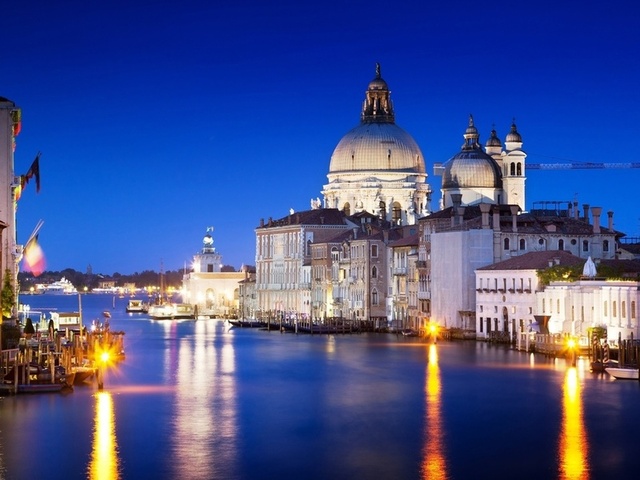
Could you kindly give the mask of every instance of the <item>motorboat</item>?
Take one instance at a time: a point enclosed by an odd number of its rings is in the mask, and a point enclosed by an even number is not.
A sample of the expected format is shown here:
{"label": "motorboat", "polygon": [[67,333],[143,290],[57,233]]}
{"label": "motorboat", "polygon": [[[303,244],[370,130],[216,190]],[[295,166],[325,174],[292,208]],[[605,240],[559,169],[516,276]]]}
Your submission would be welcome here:
{"label": "motorboat", "polygon": [[608,367],[604,369],[607,373],[617,379],[630,379],[639,380],[639,368],[619,367]]}
{"label": "motorboat", "polygon": [[147,305],[142,301],[144,300],[136,299],[130,299],[127,304],[126,311],[128,313],[144,313],[147,309]]}

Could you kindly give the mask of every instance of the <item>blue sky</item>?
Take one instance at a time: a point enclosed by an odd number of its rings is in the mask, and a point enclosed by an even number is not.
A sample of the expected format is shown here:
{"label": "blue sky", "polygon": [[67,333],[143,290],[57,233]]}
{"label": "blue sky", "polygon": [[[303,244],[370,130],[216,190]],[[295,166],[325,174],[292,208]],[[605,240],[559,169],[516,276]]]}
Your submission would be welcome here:
{"label": "blue sky", "polygon": [[[42,192],[29,185],[18,205],[18,240],[24,242],[39,219],[45,222],[39,237],[50,269],[75,268],[108,274],[182,268],[199,248],[207,226],[214,226],[215,244],[227,265],[254,264],[255,228],[262,218],[286,216],[290,208],[305,211],[326,182],[331,153],[343,135],[358,123],[363,96],[378,61],[392,92],[397,123],[416,139],[425,156],[436,209],[441,179],[433,175],[433,163],[446,161],[460,149],[469,113],[473,114],[483,143],[494,126],[503,140],[514,117],[530,162],[640,162],[636,145],[640,130],[638,5],[634,2],[440,2],[326,1],[320,2],[113,0],[108,2],[20,0],[3,6],[1,94],[22,107],[23,129],[17,140],[15,163],[17,174],[26,173],[37,152],[41,151]],[[527,172],[527,208],[535,201],[576,201],[614,211],[615,228],[631,236],[640,236],[640,215],[636,193],[640,169]]]}

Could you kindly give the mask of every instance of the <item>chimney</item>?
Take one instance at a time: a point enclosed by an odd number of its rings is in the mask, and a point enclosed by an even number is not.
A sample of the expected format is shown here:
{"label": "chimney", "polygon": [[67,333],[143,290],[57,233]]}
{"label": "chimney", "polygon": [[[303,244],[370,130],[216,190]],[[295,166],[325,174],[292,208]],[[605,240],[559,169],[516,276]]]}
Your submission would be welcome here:
{"label": "chimney", "polygon": [[260,221],[260,227],[264,227],[264,218],[261,218]]}
{"label": "chimney", "polygon": [[600,225],[600,218],[602,210],[602,208],[600,207],[592,207],[591,210],[593,218],[593,232],[595,233],[599,233],[601,232]]}
{"label": "chimney", "polygon": [[497,232],[500,231],[500,212],[499,207],[495,206],[494,205],[493,214],[493,230]]}
{"label": "chimney", "polygon": [[383,229],[383,239],[385,244],[388,244],[389,238],[389,231],[385,229],[384,231]]}
{"label": "chimney", "polygon": [[512,230],[514,233],[517,232],[517,216],[519,208],[517,205],[511,205],[510,208],[511,213],[512,217]]}
{"label": "chimney", "polygon": [[462,194],[451,194],[451,197],[452,205],[454,208],[454,209],[460,206],[461,204]]}
{"label": "chimney", "polygon": [[351,230],[353,230],[353,238],[356,239],[357,239],[358,233],[358,229],[359,228],[355,227]]}
{"label": "chimney", "polygon": [[464,215],[465,207],[459,207],[456,209],[457,213],[457,224],[460,225],[463,223],[463,219]]}
{"label": "chimney", "polygon": [[607,212],[608,218],[608,228],[609,230],[613,230],[613,217],[614,213],[613,211],[609,211]]}
{"label": "chimney", "polygon": [[589,204],[583,204],[584,217],[584,221],[587,223],[589,223]]}
{"label": "chimney", "polygon": [[575,201],[573,203],[573,211],[574,217],[577,221],[579,218],[579,214],[578,203],[579,202]]}
{"label": "chimney", "polygon": [[489,229],[489,214],[491,206],[490,204],[484,203],[480,203],[479,205],[481,213],[482,213],[482,228],[485,229]]}

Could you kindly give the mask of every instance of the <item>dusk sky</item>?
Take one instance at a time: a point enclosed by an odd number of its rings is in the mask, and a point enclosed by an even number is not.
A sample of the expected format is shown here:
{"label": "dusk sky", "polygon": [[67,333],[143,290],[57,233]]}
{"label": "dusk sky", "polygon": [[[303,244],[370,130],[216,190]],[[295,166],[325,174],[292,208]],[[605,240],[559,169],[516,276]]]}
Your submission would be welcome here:
{"label": "dusk sky", "polygon": [[[16,174],[25,174],[39,150],[42,188],[38,195],[32,182],[24,191],[17,210],[18,242],[23,244],[40,218],[45,222],[38,236],[50,270],[73,269],[107,274],[180,269],[191,262],[209,225],[214,227],[215,246],[229,265],[255,264],[255,229],[261,220],[309,209],[311,198],[321,197],[332,152],[344,134],[359,123],[361,106],[377,61],[392,93],[397,124],[412,135],[424,153],[436,211],[442,178],[433,175],[433,163],[443,163],[460,150],[469,114],[473,114],[483,145],[494,125],[503,142],[514,117],[530,163],[599,162],[640,162],[637,143],[640,136],[640,7],[637,2],[391,1],[221,1],[113,0],[109,2],[24,0],[3,3],[1,94],[22,108],[22,128],[15,153]],[[631,236],[640,236],[637,190],[640,169],[527,171],[527,209],[538,201],[576,201],[604,208],[614,211],[614,228]]]}

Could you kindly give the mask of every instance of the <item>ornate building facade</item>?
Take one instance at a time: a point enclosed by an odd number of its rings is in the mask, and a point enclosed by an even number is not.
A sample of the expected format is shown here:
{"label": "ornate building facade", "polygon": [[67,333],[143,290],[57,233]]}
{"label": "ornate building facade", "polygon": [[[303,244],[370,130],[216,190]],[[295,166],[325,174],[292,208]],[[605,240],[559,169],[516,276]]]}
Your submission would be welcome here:
{"label": "ornate building facade", "polygon": [[347,215],[365,211],[376,215],[397,225],[415,224],[418,218],[430,212],[431,190],[426,182],[427,176],[423,154],[413,137],[395,123],[395,115],[388,85],[381,77],[379,64],[377,65],[375,78],[369,83],[361,114],[361,122],[340,140],[331,157],[327,183],[323,188],[324,207],[341,209]]}
{"label": "ornate building facade", "polygon": [[[222,257],[216,250],[212,234],[213,228],[209,227],[203,238],[201,250],[194,255],[191,271],[184,274],[181,294],[185,303],[189,303],[197,306],[198,314],[225,318],[242,315],[245,308],[251,309],[251,305],[246,296],[252,294],[246,290],[251,288],[250,281],[255,277],[249,268],[243,268],[241,272],[229,271],[222,271]],[[239,281],[245,281],[241,299]]]}

